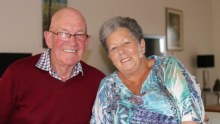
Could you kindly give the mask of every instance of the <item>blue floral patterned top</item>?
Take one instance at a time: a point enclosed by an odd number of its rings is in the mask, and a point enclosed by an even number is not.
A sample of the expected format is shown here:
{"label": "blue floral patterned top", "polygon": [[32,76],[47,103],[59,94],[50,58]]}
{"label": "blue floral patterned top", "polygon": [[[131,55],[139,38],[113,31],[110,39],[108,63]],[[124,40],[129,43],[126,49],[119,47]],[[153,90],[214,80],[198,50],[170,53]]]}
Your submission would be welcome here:
{"label": "blue floral patterned top", "polygon": [[131,92],[122,82],[118,76],[116,71],[104,78],[101,82],[93,108],[93,112],[90,123],[93,124],[178,124],[184,121],[195,121],[203,124],[204,116],[204,110],[203,103],[201,97],[201,93],[199,85],[195,77],[190,74],[176,58],[172,57],[166,57],[152,56],[148,58],[154,58],[155,62],[153,67],[148,76],[142,85],[141,95],[136,95]]}

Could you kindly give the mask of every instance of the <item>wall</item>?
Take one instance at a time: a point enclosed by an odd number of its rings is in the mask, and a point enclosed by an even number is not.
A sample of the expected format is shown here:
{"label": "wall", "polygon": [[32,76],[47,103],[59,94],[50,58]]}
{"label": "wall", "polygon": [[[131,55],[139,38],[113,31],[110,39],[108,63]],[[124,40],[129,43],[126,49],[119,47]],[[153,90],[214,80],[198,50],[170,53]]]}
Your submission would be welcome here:
{"label": "wall", "polygon": [[220,59],[220,53],[219,55],[220,48],[219,50],[220,42],[220,16],[219,11],[220,13],[220,1],[218,0],[211,0],[213,1],[212,4],[212,29],[213,35],[212,33],[213,41],[213,51],[215,54],[215,67],[212,71],[216,73],[213,73],[213,83],[218,77],[220,80],[220,63],[219,65]]}
{"label": "wall", "polygon": [[0,0],[0,52],[31,52],[35,54],[43,51],[42,46],[42,25],[41,4],[40,0],[33,1],[27,0],[23,0],[22,2],[19,0],[10,1],[6,0]]}
{"label": "wall", "polygon": [[[215,11],[220,7],[216,7],[212,10],[212,5],[216,6],[209,0],[168,0],[139,0],[134,2],[134,0],[113,0],[109,1],[97,0],[69,0],[68,5],[78,9],[86,16],[88,27],[88,33],[92,35],[92,41],[91,41],[84,60],[88,63],[98,68],[106,73],[110,73],[112,70],[111,62],[109,61],[100,45],[98,38],[98,31],[102,23],[107,19],[113,16],[129,16],[136,19],[142,27],[145,34],[160,35],[165,35],[165,8],[167,7],[179,9],[183,11],[183,20],[184,24],[183,28],[184,40],[184,50],[179,52],[168,52],[169,55],[173,55],[180,59],[187,68],[200,79],[200,70],[196,69],[195,60],[197,54],[202,54],[213,53],[212,48],[212,38],[213,36],[216,43],[219,38],[217,36],[219,29],[212,29],[212,24],[213,22],[216,26],[219,21],[212,21],[212,12],[213,10],[215,16],[219,10]],[[6,0],[0,0],[0,17],[1,15],[0,24],[0,52],[31,52],[35,54],[43,51],[42,44],[42,19],[41,0],[29,1],[31,0],[14,0],[13,2]],[[218,53],[217,46],[213,52]],[[217,0],[212,0],[216,3],[220,2]],[[216,33],[212,33],[213,30]]]}

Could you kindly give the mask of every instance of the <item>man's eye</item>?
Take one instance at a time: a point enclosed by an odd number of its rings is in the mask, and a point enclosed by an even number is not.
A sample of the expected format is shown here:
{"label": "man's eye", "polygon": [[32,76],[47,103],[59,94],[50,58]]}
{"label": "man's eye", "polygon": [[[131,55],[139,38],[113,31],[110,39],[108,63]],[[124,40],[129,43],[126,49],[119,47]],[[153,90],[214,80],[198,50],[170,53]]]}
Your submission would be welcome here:
{"label": "man's eye", "polygon": [[66,33],[62,33],[61,37],[66,37]]}
{"label": "man's eye", "polygon": [[88,38],[88,35],[86,34],[75,34],[74,37],[82,40]]}
{"label": "man's eye", "polygon": [[84,37],[84,34],[75,34],[74,36],[79,38]]}
{"label": "man's eye", "polygon": [[63,38],[69,37],[70,34],[63,32],[59,32],[59,36]]}

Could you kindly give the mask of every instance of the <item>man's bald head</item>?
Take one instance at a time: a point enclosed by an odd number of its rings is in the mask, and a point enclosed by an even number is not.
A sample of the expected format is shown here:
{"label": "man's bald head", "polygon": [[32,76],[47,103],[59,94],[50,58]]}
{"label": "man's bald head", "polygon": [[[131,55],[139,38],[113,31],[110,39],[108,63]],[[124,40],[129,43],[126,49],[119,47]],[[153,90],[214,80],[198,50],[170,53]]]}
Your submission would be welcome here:
{"label": "man's bald head", "polygon": [[70,7],[65,7],[67,8],[63,8],[59,10],[52,16],[51,20],[50,31],[51,29],[53,30],[56,26],[57,22],[58,22],[63,19],[67,19],[71,17],[72,18],[76,18],[74,19],[79,20],[86,25],[86,23],[85,18],[83,16],[79,11],[75,9]]}

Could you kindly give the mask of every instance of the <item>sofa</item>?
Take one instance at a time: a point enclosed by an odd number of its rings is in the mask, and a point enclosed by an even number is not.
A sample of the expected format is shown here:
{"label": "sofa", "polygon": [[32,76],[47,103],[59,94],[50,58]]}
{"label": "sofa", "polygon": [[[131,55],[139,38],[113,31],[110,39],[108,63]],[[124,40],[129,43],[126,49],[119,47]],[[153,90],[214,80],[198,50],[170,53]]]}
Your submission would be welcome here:
{"label": "sofa", "polygon": [[209,118],[208,124],[220,124],[220,112],[206,112],[206,114]]}

